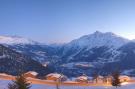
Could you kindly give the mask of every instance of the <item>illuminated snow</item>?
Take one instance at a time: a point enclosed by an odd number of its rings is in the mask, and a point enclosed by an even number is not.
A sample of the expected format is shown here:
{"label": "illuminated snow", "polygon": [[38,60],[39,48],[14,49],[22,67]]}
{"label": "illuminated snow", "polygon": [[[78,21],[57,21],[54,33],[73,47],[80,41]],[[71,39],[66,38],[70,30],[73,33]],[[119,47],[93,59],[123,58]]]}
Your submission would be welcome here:
{"label": "illuminated snow", "polygon": [[0,36],[0,43],[3,44],[31,44],[35,43],[35,42],[29,39],[24,38],[15,36]]}

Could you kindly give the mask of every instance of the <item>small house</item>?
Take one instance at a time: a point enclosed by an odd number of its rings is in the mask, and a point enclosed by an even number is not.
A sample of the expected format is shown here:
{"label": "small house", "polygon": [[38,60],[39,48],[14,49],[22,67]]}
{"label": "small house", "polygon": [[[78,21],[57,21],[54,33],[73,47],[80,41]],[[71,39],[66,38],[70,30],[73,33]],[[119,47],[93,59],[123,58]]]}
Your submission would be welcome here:
{"label": "small house", "polygon": [[88,83],[89,80],[88,76],[84,75],[77,77],[75,81],[79,82]]}
{"label": "small house", "polygon": [[46,78],[48,80],[59,81],[57,80],[62,81],[66,81],[67,79],[67,77],[65,75],[56,73],[51,73],[47,75]]}
{"label": "small house", "polygon": [[104,76],[103,83],[105,83],[110,84],[112,81],[113,77],[110,75],[106,76]]}
{"label": "small house", "polygon": [[100,76],[98,76],[93,79],[93,83],[103,83],[104,81],[104,77],[99,75]]}
{"label": "small house", "polygon": [[32,78],[36,78],[38,74],[38,73],[34,71],[30,71],[26,73],[23,75],[27,78],[29,77]]}
{"label": "small house", "polygon": [[122,82],[127,82],[131,80],[132,79],[128,76],[122,75],[119,77],[121,83]]}

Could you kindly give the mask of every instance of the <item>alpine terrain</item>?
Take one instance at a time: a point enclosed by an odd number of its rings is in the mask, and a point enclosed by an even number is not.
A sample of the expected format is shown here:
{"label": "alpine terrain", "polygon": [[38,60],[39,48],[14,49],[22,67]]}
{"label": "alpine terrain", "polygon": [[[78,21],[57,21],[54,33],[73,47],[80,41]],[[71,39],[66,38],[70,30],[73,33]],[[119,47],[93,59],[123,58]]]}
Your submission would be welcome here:
{"label": "alpine terrain", "polygon": [[[5,64],[4,68],[8,67],[7,68],[7,70],[4,70],[2,65],[0,68],[2,72],[6,72],[10,71],[8,69],[13,60],[14,62],[19,63],[23,66],[23,62],[27,66],[25,70],[29,70],[30,69],[35,70],[34,66],[36,65],[37,66],[38,65],[37,71],[42,70],[43,66],[49,66],[49,68],[55,68],[55,72],[59,72],[64,74],[68,76],[76,76],[80,75],[84,73],[88,75],[93,75],[91,74],[98,73],[104,75],[105,75],[117,70],[121,72],[123,74],[131,75],[135,76],[134,74],[135,72],[135,65],[134,67],[135,59],[135,41],[133,40],[129,40],[125,38],[121,37],[110,32],[103,33],[98,31],[95,32],[95,33],[83,36],[68,43],[67,43],[60,45],[47,45],[27,39],[21,37],[13,36],[0,36],[0,41],[1,47],[3,47],[6,49],[13,50],[14,53],[18,54],[20,58],[18,60],[18,56],[14,56],[14,58],[9,58],[3,54],[1,54],[1,58],[0,63]],[[31,62],[29,66],[28,64],[24,62]],[[24,56],[23,56],[23,60],[22,58],[21,60],[22,56],[19,55],[26,55]],[[3,52],[2,48],[0,51]],[[5,66],[8,65],[9,63],[9,66]],[[10,54],[13,55],[15,54]]]}

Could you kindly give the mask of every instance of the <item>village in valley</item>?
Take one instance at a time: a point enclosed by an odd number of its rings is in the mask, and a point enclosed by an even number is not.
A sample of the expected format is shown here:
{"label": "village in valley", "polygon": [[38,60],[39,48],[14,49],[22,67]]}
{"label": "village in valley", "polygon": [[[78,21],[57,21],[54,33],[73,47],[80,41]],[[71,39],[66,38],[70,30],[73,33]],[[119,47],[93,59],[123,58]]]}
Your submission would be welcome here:
{"label": "village in valley", "polygon": [[[112,86],[112,82],[115,76],[110,75],[106,76],[96,75],[92,77],[90,77],[84,74],[80,76],[73,78],[69,78],[66,76],[62,74],[56,73],[51,73],[41,78],[38,77],[38,73],[34,71],[31,71],[27,72],[23,74],[24,76],[28,81],[29,82],[32,84],[39,84],[46,85],[59,86],[63,85],[70,86]],[[118,78],[119,76],[120,85],[123,85],[135,82],[134,77],[132,77],[124,75],[119,75]],[[15,80],[16,76],[9,75],[4,73],[0,73],[0,79],[3,80]]]}
{"label": "village in valley", "polygon": [[135,0],[0,0],[0,89],[135,89]]}

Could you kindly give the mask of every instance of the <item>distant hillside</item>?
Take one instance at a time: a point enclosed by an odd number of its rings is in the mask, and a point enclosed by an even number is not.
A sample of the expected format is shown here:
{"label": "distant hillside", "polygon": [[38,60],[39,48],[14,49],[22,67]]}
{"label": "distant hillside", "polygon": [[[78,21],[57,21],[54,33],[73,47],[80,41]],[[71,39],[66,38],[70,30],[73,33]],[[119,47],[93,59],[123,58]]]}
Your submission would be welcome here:
{"label": "distant hillside", "polygon": [[[24,42],[21,40],[25,38],[8,37],[12,39],[13,40],[7,40],[11,42],[6,43],[7,39],[6,41],[3,40],[7,37],[2,37],[3,41],[0,41],[2,44],[15,51],[20,54],[22,54],[26,55],[39,62],[43,65],[48,65],[49,63],[50,68],[55,68],[55,72],[58,72],[63,73],[68,76],[77,76],[83,74],[91,75],[96,72],[97,73],[104,75],[112,72],[113,71],[118,70],[123,74],[131,75],[135,76],[135,65],[134,67],[135,59],[135,41],[133,40],[129,40],[125,38],[119,36],[113,33],[109,32],[104,33],[97,31],[95,33],[83,36],[68,43],[60,45],[55,44],[51,45],[46,45],[38,43],[38,42],[26,40],[26,38]],[[26,68],[28,68],[34,66],[33,64]],[[26,58],[22,57],[27,60],[30,58]],[[8,61],[9,65],[13,62],[9,63]],[[39,70],[41,70],[40,67]]]}
{"label": "distant hillside", "polygon": [[52,72],[50,68],[42,66],[40,63],[34,60],[29,57],[14,51],[11,49],[2,45],[0,45],[0,72],[6,73],[10,74],[15,75],[19,74],[20,71],[25,71],[23,72],[31,71],[35,71],[41,74],[47,74],[51,72]]}

